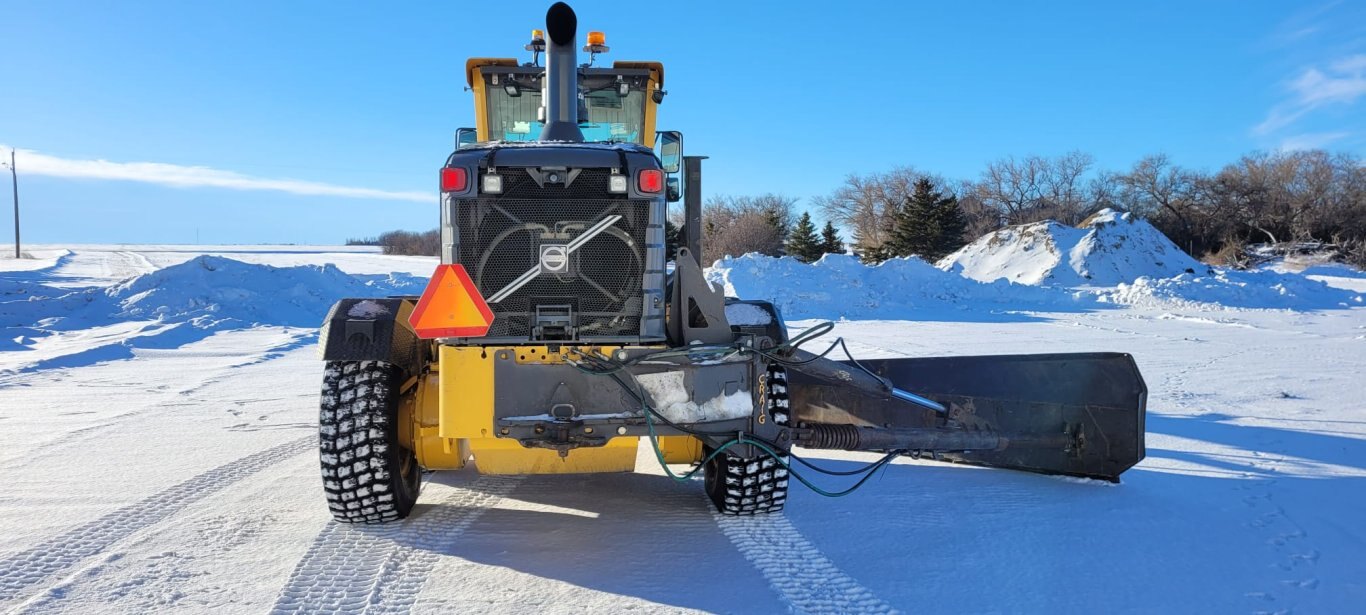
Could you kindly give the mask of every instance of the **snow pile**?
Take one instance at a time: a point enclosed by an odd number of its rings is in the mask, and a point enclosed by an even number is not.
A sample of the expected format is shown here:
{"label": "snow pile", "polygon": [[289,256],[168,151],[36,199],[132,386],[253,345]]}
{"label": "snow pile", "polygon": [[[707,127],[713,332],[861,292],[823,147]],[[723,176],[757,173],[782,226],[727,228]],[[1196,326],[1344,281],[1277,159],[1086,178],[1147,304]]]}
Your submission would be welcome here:
{"label": "snow pile", "polygon": [[0,301],[20,299],[25,295],[46,295],[51,291],[42,281],[44,275],[70,258],[72,254],[68,249],[24,251],[21,259],[7,258],[0,258],[0,273],[5,274],[0,279]]}
{"label": "snow pile", "polygon": [[1084,287],[1102,303],[1150,306],[1186,305],[1202,309],[1214,306],[1259,309],[1327,309],[1362,306],[1361,290],[1281,270],[1237,271],[1209,268],[1190,257],[1148,223],[1132,215],[1107,209],[1095,214],[1077,229],[1049,221],[1011,227],[988,234],[937,263],[939,268],[981,281],[1008,280],[1023,284],[1061,289]]}
{"label": "snow pile", "polygon": [[221,257],[204,255],[186,262],[132,278],[104,291],[117,305],[116,317],[132,319],[151,319],[202,323],[229,320],[241,323],[309,327],[316,327],[336,299],[349,296],[378,296],[420,293],[426,280],[409,275],[359,276],[347,274],[331,264],[285,267],[251,264]]}
{"label": "snow pile", "polygon": [[56,268],[72,256],[72,251],[65,249],[38,249],[23,251],[20,258],[16,259],[11,256],[12,252],[6,252],[0,259],[0,271],[11,272],[39,272]]}
{"label": "snow pile", "polygon": [[1270,270],[1240,271],[1217,269],[1210,276],[1182,275],[1165,279],[1142,277],[1129,284],[1119,284],[1114,290],[1098,292],[1097,299],[1104,302],[1141,306],[1161,306],[1182,305],[1190,307],[1216,306],[1259,309],[1331,309],[1365,306],[1362,292],[1333,286],[1300,274],[1284,273]]}
{"label": "snow pile", "polygon": [[1086,286],[1110,286],[1132,282],[1140,277],[1166,278],[1187,274],[1208,274],[1209,269],[1186,254],[1149,223],[1130,214],[1106,209],[1089,218],[1079,229],[1048,221],[1005,228],[986,235],[940,261],[938,267],[980,281],[1006,280],[1029,285]]}
{"label": "snow pile", "polygon": [[[419,294],[427,279],[402,273],[382,275],[349,275],[331,264],[277,267],[205,255],[111,285],[70,290],[23,279],[10,279],[1,290],[20,289],[18,293],[0,294],[0,326],[5,328],[4,350],[38,350],[21,363],[34,367],[79,365],[131,357],[133,348],[176,348],[224,331],[269,326],[301,329],[291,334],[297,344],[310,338],[334,302],[346,296],[372,297]],[[89,336],[91,330],[101,330],[101,335]]]}
{"label": "snow pile", "polygon": [[726,295],[748,299],[772,300],[786,319],[866,319],[933,318],[933,311],[1000,311],[1012,309],[1075,309],[1090,298],[1068,292],[1020,285],[1004,281],[984,283],[938,269],[916,258],[893,259],[878,265],[865,265],[854,256],[828,254],[810,265],[789,257],[777,258],[753,254],[740,257],[719,259],[705,273],[709,282],[724,289]]}
{"label": "snow pile", "polygon": [[[1201,267],[1194,273],[1181,272],[1172,276],[1136,276],[1132,280],[1102,285],[1076,276],[1069,266],[1056,271],[1050,284],[1020,284],[1001,279],[985,282],[934,267],[915,258],[893,259],[879,265],[867,265],[848,255],[828,255],[809,265],[790,258],[777,258],[751,254],[736,258],[722,258],[707,270],[708,281],[722,288],[727,296],[772,300],[787,319],[898,319],[921,320],[998,318],[1003,314],[1037,311],[1071,311],[1095,309],[1114,304],[1167,308],[1183,306],[1201,310],[1229,308],[1311,310],[1366,306],[1366,284],[1350,284],[1356,278],[1312,276],[1268,270],[1238,271]],[[1087,248],[1085,252],[1103,257],[1089,259],[1088,264],[1108,267],[1109,280],[1138,254],[1123,254],[1134,249]],[[1073,272],[1075,287],[1069,288],[1056,281],[1065,272]],[[1104,232],[1079,239],[1078,245],[1107,239]],[[1019,258],[1029,262],[1034,255],[1025,254]]]}

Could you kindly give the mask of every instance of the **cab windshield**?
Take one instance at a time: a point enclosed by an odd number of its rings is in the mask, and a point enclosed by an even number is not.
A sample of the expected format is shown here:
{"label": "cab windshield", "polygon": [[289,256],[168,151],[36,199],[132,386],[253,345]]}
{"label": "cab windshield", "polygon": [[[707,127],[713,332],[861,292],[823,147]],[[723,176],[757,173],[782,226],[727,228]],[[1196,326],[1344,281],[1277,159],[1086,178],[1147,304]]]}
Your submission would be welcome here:
{"label": "cab windshield", "polygon": [[[585,79],[581,86],[588,112],[588,122],[579,124],[585,140],[591,142],[624,142],[642,144],[645,106],[645,92],[639,89],[632,89],[624,97],[618,92],[614,78],[599,78],[594,80]],[[538,139],[544,124],[536,119],[542,98],[539,80],[525,84],[515,80],[510,87],[506,80],[500,85],[488,84],[486,88],[489,119],[489,139],[505,141],[533,141]],[[515,97],[510,92],[510,88],[519,91]]]}

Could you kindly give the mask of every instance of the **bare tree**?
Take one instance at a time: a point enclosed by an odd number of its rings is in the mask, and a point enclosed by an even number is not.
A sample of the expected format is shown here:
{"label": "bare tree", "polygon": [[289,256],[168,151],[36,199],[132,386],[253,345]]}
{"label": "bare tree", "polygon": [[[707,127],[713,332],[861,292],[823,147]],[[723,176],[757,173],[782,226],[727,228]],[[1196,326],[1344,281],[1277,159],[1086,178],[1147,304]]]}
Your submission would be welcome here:
{"label": "bare tree", "polygon": [[1345,154],[1333,155],[1321,150],[1282,153],[1273,160],[1279,171],[1275,172],[1276,184],[1273,189],[1282,205],[1283,222],[1295,240],[1326,239],[1334,229],[1350,222],[1356,209],[1361,193],[1352,189],[1364,173],[1359,163],[1352,157]]}
{"label": "bare tree", "polygon": [[1018,160],[1012,156],[988,164],[977,184],[977,195],[985,205],[996,208],[1002,212],[1010,225],[1029,221],[1026,213],[1038,206],[1041,196],[1041,189],[1047,164],[1043,158],[1036,156],[1030,156]]}
{"label": "bare tree", "polygon": [[1194,206],[1197,193],[1197,175],[1173,164],[1167,154],[1154,154],[1140,159],[1127,174],[1119,176],[1130,210],[1147,218],[1159,218],[1159,212],[1165,211],[1179,223],[1180,233],[1167,233],[1181,245],[1193,254],[1198,238],[1191,219],[1190,209]]}
{"label": "bare tree", "polygon": [[1008,222],[1002,211],[987,204],[980,194],[978,185],[970,181],[961,181],[956,190],[959,199],[959,203],[967,220],[964,240],[971,241],[987,234],[1000,228]]}
{"label": "bare tree", "polygon": [[703,263],[710,263],[725,256],[737,256],[752,252],[773,256],[782,254],[787,231],[790,227],[797,199],[775,194],[765,194],[757,196],[716,196],[709,200],[703,211]]}
{"label": "bare tree", "polygon": [[874,173],[865,175],[851,174],[845,178],[844,183],[827,196],[815,198],[814,203],[827,219],[839,223],[853,231],[853,242],[855,251],[863,254],[880,248],[886,241],[896,213],[901,204],[913,193],[913,186],[919,179],[928,179],[940,186],[952,185],[941,176],[930,174],[908,166],[902,166],[883,173]]}
{"label": "bare tree", "polygon": [[1108,208],[1128,211],[1132,211],[1130,199],[1124,187],[1121,174],[1103,169],[1088,181],[1086,187],[1086,199],[1089,203],[1088,210],[1097,211]]}
{"label": "bare tree", "polygon": [[769,255],[776,255],[782,247],[783,243],[775,228],[761,217],[751,214],[742,214],[720,225],[714,226],[715,230],[705,236],[703,254],[705,263],[710,263],[727,256],[738,256],[753,252]]}
{"label": "bare tree", "polygon": [[1360,163],[1350,156],[1335,157],[1323,151],[1259,152],[1247,155],[1222,169],[1215,177],[1218,203],[1236,210],[1237,220],[1259,238],[1275,243],[1295,240],[1322,239],[1353,216],[1357,199],[1352,193],[1353,176],[1360,174]]}
{"label": "bare tree", "polygon": [[1192,175],[1172,163],[1166,154],[1154,154],[1140,159],[1127,174],[1120,176],[1120,180],[1131,195],[1131,207],[1134,212],[1144,216],[1151,216],[1159,209],[1166,209],[1174,215],[1181,216],[1180,208],[1188,205],[1193,190]]}
{"label": "bare tree", "polygon": [[1091,212],[1092,206],[1086,192],[1087,184],[1085,177],[1094,164],[1094,158],[1089,154],[1078,151],[1073,151],[1055,158],[1042,160],[1041,171],[1038,178],[1042,212],[1046,216],[1065,224],[1074,225],[1080,222]]}
{"label": "bare tree", "polygon": [[1067,224],[1076,224],[1096,209],[1093,189],[1110,187],[1106,185],[1095,186],[1089,175],[1094,165],[1094,158],[1089,154],[1077,150],[1052,158],[1032,155],[1022,158],[1008,157],[989,163],[974,186],[977,197],[984,205],[1001,210],[1009,224],[1017,224],[1052,218]]}

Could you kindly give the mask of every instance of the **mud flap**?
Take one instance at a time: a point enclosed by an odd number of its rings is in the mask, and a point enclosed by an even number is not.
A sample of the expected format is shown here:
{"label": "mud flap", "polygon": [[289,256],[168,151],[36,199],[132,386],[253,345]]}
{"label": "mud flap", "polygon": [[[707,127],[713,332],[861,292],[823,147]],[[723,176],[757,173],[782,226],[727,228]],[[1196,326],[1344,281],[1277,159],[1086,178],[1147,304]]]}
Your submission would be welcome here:
{"label": "mud flap", "polygon": [[867,384],[873,380],[849,362],[819,361],[789,368],[789,391],[795,418],[800,423],[820,425],[854,425],[885,443],[888,437],[899,437],[906,442],[945,440],[944,434],[972,434],[978,442],[992,442],[995,446],[970,450],[922,449],[940,459],[985,466],[1117,481],[1120,474],[1144,458],[1146,387],[1131,356],[1120,352],[1063,354],[877,359],[859,361],[863,366],[896,387],[922,395],[949,407],[947,415],[906,402]]}

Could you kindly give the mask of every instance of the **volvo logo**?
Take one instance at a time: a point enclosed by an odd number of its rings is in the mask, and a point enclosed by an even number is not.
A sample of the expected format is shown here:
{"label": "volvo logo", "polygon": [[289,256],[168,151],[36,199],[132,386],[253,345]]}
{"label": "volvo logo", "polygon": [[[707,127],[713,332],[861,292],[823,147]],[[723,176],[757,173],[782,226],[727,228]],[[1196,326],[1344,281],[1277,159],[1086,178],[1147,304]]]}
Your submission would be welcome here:
{"label": "volvo logo", "polygon": [[562,244],[548,244],[540,246],[540,258],[541,272],[549,274],[564,274],[569,273],[569,251],[567,246]]}

